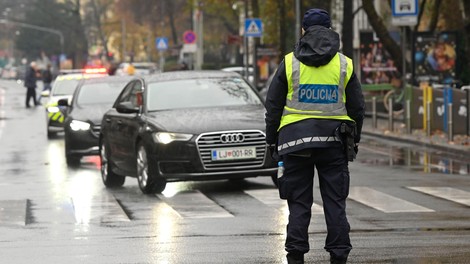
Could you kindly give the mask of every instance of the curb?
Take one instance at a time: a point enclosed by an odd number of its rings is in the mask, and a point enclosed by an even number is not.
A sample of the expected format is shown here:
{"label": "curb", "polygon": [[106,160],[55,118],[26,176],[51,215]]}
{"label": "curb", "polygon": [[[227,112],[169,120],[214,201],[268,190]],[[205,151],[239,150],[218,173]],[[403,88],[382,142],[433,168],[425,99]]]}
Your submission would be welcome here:
{"label": "curb", "polygon": [[373,132],[363,128],[362,134],[367,136],[390,140],[401,141],[399,142],[409,143],[420,146],[424,146],[429,148],[433,148],[439,150],[451,152],[456,152],[461,155],[468,156],[470,153],[470,147],[448,144],[446,145],[433,143],[432,141],[425,141],[415,138],[408,137],[404,137],[399,135],[389,134],[390,135],[385,135],[381,133]]}

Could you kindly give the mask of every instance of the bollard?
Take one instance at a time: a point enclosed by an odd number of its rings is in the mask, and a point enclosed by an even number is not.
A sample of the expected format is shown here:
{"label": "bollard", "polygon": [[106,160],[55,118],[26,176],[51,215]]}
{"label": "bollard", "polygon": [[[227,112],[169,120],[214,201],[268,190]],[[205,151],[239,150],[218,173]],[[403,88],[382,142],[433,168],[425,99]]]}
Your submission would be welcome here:
{"label": "bollard", "polygon": [[388,99],[389,109],[389,131],[392,132],[393,132],[394,128],[393,123],[393,99],[391,98]]}
{"label": "bollard", "polygon": [[448,106],[448,141],[452,142],[453,140],[453,123],[452,119],[453,119],[452,107],[452,103],[449,103]]}
{"label": "bollard", "polygon": [[429,136],[431,135],[431,102],[428,101],[426,105],[426,135]]}
{"label": "bollard", "polygon": [[466,128],[467,130],[467,136],[470,136],[470,86],[466,85],[468,86],[462,86],[461,89],[466,91],[467,98],[466,99],[466,104],[467,110],[466,108],[467,120]]}
{"label": "bollard", "polygon": [[374,97],[372,97],[372,125],[375,130],[377,127],[377,111],[376,109],[377,99],[374,95]]}
{"label": "bollard", "polygon": [[405,108],[406,118],[407,134],[411,134],[412,133],[411,128],[411,102],[408,98],[406,101],[406,110]]}

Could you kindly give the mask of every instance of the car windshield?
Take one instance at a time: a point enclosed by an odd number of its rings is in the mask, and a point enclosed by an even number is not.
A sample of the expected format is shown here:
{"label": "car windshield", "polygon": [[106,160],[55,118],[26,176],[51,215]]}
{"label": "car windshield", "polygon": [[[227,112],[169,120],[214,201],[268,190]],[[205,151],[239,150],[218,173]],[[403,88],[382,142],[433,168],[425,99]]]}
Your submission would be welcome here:
{"label": "car windshield", "polygon": [[72,95],[74,92],[78,84],[79,80],[77,79],[70,79],[68,80],[56,81],[54,84],[53,92],[53,96]]}
{"label": "car windshield", "polygon": [[81,87],[76,100],[77,104],[80,105],[100,104],[112,106],[112,105],[126,83],[124,82],[113,82],[109,83],[99,83],[85,84]]}
{"label": "car windshield", "polygon": [[214,78],[198,79],[180,80],[160,82],[150,83],[148,87],[148,99],[147,101],[148,111],[164,110],[184,108],[209,107],[247,105],[258,104],[262,104],[258,96],[246,82],[240,78],[229,77],[231,78]]}

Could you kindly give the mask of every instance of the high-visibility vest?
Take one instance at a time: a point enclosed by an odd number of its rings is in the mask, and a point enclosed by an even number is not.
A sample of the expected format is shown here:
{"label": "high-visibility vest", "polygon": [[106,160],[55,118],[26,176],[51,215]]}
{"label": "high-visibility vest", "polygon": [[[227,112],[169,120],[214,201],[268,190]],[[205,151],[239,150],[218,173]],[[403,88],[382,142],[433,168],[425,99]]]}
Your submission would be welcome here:
{"label": "high-visibility vest", "polygon": [[354,122],[347,114],[345,105],[346,99],[345,89],[353,72],[353,67],[352,60],[341,53],[337,53],[328,64],[318,67],[308,66],[300,62],[291,52],[285,56],[285,68],[288,85],[288,91],[285,105],[279,128],[278,130],[287,125],[303,120],[312,118],[319,119],[323,119],[346,120]]}

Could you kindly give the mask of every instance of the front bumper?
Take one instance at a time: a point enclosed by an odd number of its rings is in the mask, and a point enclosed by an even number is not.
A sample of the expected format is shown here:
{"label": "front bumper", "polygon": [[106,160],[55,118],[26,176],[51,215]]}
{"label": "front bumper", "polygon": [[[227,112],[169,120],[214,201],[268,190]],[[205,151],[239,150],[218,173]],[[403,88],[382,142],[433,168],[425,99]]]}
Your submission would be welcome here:
{"label": "front bumper", "polygon": [[94,155],[99,155],[99,133],[92,129],[84,131],[74,131],[66,127],[65,130],[65,139],[66,149],[67,155],[75,155],[79,156]]}
{"label": "front bumper", "polygon": [[[277,174],[277,163],[270,156],[265,143],[265,138],[263,133],[259,131],[241,131],[244,135],[247,141],[241,143],[225,144],[217,141],[221,133],[210,133],[204,134],[191,141],[185,142],[173,142],[167,145],[149,143],[154,146],[147,157],[156,164],[157,169],[157,173],[168,181],[201,180],[236,179],[261,176],[272,176]],[[254,148],[256,153],[256,157],[238,160],[214,160],[211,158],[214,150],[218,149],[243,148],[243,147]]]}

